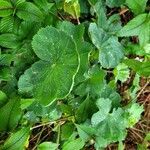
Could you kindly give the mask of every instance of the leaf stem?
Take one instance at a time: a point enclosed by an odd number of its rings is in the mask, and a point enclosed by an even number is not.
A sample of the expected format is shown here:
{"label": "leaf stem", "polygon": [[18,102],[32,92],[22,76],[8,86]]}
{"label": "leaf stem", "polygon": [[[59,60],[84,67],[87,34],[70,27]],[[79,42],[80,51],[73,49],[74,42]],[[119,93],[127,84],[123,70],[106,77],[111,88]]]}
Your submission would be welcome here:
{"label": "leaf stem", "polygon": [[67,117],[59,119],[55,121],[51,121],[43,123],[40,124],[32,127],[29,129],[31,130],[42,127],[47,125],[51,125],[58,122],[67,121],[69,117],[74,117],[72,116],[67,116]]}
{"label": "leaf stem", "polygon": [[[56,143],[59,145],[60,139],[60,127],[61,125],[59,123],[58,127],[58,131]],[[58,148],[57,147],[57,149],[58,149]]]}

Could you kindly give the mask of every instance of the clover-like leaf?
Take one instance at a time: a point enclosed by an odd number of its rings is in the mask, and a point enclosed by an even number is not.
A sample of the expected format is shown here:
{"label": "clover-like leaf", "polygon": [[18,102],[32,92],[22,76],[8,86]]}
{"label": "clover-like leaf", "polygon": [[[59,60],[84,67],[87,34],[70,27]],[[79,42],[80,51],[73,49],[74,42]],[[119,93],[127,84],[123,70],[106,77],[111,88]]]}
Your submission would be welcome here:
{"label": "clover-like leaf", "polygon": [[36,54],[41,60],[33,64],[30,69],[29,69],[25,71],[24,75],[21,76],[18,84],[20,93],[27,94],[29,94],[33,96],[44,105],[47,105],[57,99],[61,99],[67,96],[70,92],[73,86],[75,76],[78,70],[79,66],[79,58],[75,43],[74,43],[73,39],[64,32],[48,26],[48,27],[42,29],[35,35],[33,39],[32,44],[34,51]]}

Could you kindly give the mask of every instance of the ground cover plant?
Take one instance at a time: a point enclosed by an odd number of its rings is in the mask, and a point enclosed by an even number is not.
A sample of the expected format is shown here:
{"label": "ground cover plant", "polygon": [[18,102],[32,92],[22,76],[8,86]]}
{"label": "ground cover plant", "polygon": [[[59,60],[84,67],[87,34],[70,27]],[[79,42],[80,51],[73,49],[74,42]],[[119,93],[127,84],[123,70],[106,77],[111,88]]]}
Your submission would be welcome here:
{"label": "ground cover plant", "polygon": [[59,150],[104,150],[102,149],[117,150],[145,150],[149,149],[150,133],[150,89],[149,85],[150,67],[150,6],[148,0],[0,0],[0,150]]}

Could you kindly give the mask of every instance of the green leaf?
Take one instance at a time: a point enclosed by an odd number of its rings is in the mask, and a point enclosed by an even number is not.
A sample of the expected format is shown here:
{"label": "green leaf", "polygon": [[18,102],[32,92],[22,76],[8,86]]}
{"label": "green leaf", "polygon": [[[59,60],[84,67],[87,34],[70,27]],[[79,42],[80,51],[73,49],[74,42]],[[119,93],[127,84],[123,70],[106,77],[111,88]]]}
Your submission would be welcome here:
{"label": "green leaf", "polygon": [[125,117],[127,117],[128,127],[130,127],[130,128],[134,126],[140,119],[141,117],[141,113],[144,111],[143,106],[138,105],[140,104],[134,103],[130,106],[130,107],[126,109],[127,116]]}
{"label": "green leaf", "polygon": [[94,10],[94,12],[95,12],[97,17],[97,21],[98,27],[105,29],[107,28],[107,22],[106,9],[104,1],[98,1],[92,6]]}
{"label": "green leaf", "polygon": [[6,67],[0,70],[0,81],[11,81],[9,80],[13,77],[12,76],[10,68]]}
{"label": "green leaf", "polygon": [[91,94],[94,98],[95,95],[99,95],[100,92],[104,85],[106,84],[105,79],[104,79],[106,74],[105,73],[102,69],[98,68],[98,66],[92,66],[94,67],[90,68],[88,72],[85,76],[85,81],[76,88],[75,91],[76,94],[82,96],[87,94]]}
{"label": "green leaf", "polygon": [[138,35],[142,26],[146,24],[145,23],[148,17],[148,14],[141,14],[137,16],[130,21],[119,31],[118,36],[124,37],[122,36],[134,36]]}
{"label": "green leaf", "polygon": [[129,77],[130,73],[128,66],[123,63],[120,64],[115,68],[113,72],[114,72],[115,78],[116,83],[119,79],[121,82],[125,82]]}
{"label": "green leaf", "polygon": [[28,141],[29,137],[30,129],[28,128],[22,128],[22,129],[12,134],[11,135],[6,141],[4,144],[4,147],[3,145],[2,150],[25,150],[25,147],[28,145],[26,145]]}
{"label": "green leaf", "polygon": [[150,141],[150,131],[148,134],[147,132],[145,139],[143,140]]}
{"label": "green leaf", "polygon": [[8,33],[4,34],[1,34],[0,37],[0,46],[7,48],[17,48],[20,44],[19,39],[18,41],[18,36],[14,34]]}
{"label": "green leaf", "polygon": [[80,6],[80,13],[83,14],[89,14],[90,10],[88,1],[79,0]]}
{"label": "green leaf", "polygon": [[62,112],[62,113],[66,114],[70,116],[73,114],[73,110],[71,105],[66,104],[62,104],[61,103],[60,108]]}
{"label": "green leaf", "polygon": [[138,44],[132,43],[128,43],[125,48],[125,51],[126,55],[131,55],[129,54],[134,55],[144,56],[147,55],[149,53],[147,48],[149,47],[147,47],[148,45],[149,44],[145,45],[144,49]]}
{"label": "green leaf", "polygon": [[88,70],[90,64],[89,59],[90,52],[91,52],[93,47],[90,43],[86,42],[82,42],[84,43],[79,44],[80,48],[78,48],[78,50],[80,57],[80,66],[77,74],[75,80],[75,84],[79,84],[78,83],[83,81],[85,78],[84,76]]}
{"label": "green leaf", "polygon": [[91,23],[89,28],[90,36],[91,34],[91,39],[93,43],[99,50],[99,60],[102,66],[102,67],[107,68],[113,68],[118,65],[121,60],[123,57],[123,48],[121,44],[119,43],[117,38],[115,37],[111,37],[109,38],[105,31],[101,28],[98,28],[96,24],[95,23]]}
{"label": "green leaf", "polygon": [[14,129],[17,125],[21,117],[22,113],[20,107],[20,100],[17,98],[12,98],[14,99],[9,99],[8,103],[7,103],[2,107],[0,109],[0,120],[3,120],[0,125],[0,131],[4,131],[9,130],[7,131]]}
{"label": "green leaf", "polygon": [[142,76],[149,77],[150,75],[150,63],[148,61],[144,62],[142,62],[135,60],[131,59],[127,59],[123,61],[129,68],[134,69],[132,70],[138,73],[138,74]]}
{"label": "green leaf", "polygon": [[100,93],[100,97],[106,99],[107,99],[107,98],[111,100],[113,108],[118,108],[120,106],[121,98],[119,94],[115,91],[116,90],[112,88],[107,85],[105,85],[101,91]]}
{"label": "green leaf", "polygon": [[74,130],[74,124],[73,124],[69,122],[67,123],[65,123],[65,124],[61,126],[61,140],[68,140],[68,139],[72,134]]}
{"label": "green leaf", "polygon": [[76,124],[77,130],[80,137],[84,142],[86,142],[92,138],[92,135],[93,137],[96,133],[95,127],[94,129],[92,126],[85,124],[79,124],[81,125]]}
{"label": "green leaf", "polygon": [[72,140],[68,141],[65,143],[64,144],[62,150],[81,150],[83,148],[84,144],[83,140],[80,138],[79,138]]}
{"label": "green leaf", "polygon": [[12,3],[7,2],[9,1],[4,0],[0,0],[0,17],[4,17],[9,16],[12,14],[13,14],[13,8],[11,4]]}
{"label": "green leaf", "polygon": [[113,110],[113,112],[107,116],[105,120],[104,120],[100,123],[99,124],[97,127],[96,142],[95,146],[100,148],[104,148],[111,143],[118,141],[122,141],[125,138],[126,134],[126,122],[123,116],[123,110],[120,108],[116,110]]}
{"label": "green leaf", "polygon": [[13,5],[17,6],[18,5],[25,2],[27,0],[13,0],[15,1],[11,1]]}
{"label": "green leaf", "polygon": [[116,7],[118,7],[125,3],[125,0],[106,0],[106,4],[111,8]]}
{"label": "green leaf", "polygon": [[127,5],[135,15],[136,15],[140,14],[144,12],[146,7],[146,4],[148,0],[139,0],[141,1],[137,0],[126,0],[126,3]]}
{"label": "green leaf", "polygon": [[0,109],[5,103],[6,105],[7,100],[7,96],[4,92],[0,90]]}
{"label": "green leaf", "polygon": [[75,84],[77,84],[82,81],[84,80],[84,78],[83,74],[88,70],[89,62],[89,54],[93,47],[92,46],[90,43],[84,41],[84,30],[85,30],[83,25],[82,24],[78,25],[75,25],[69,22],[65,21],[61,22],[63,23],[60,23],[58,27],[69,35],[74,39],[77,45],[77,47],[80,57],[80,65],[79,70],[76,76],[75,80]]}
{"label": "green leaf", "polygon": [[[99,1],[94,5],[92,7],[97,16],[97,25],[100,31],[101,28],[102,30],[101,32],[105,31],[107,33],[112,35],[116,34],[117,31],[121,29],[121,23],[120,16],[116,14],[110,16],[108,20],[106,15],[107,13],[106,7],[104,1]],[[92,22],[91,24],[93,24]]]}
{"label": "green leaf", "polygon": [[29,107],[34,101],[34,99],[21,99],[20,106],[21,104],[20,108],[23,110]]}
{"label": "green leaf", "polygon": [[28,114],[27,114],[26,118],[30,120],[31,119],[32,121],[32,117],[42,117],[43,122],[53,121],[59,119],[61,116],[61,112],[59,110],[56,102],[51,105],[47,107],[43,106],[43,105],[36,101],[35,101],[26,109],[28,110]]}
{"label": "green leaf", "polygon": [[50,142],[44,142],[39,145],[38,146],[37,150],[57,150],[58,146],[58,144]]}
{"label": "green leaf", "polygon": [[139,40],[141,41],[139,41],[141,46],[145,46],[145,43],[146,45],[149,41],[150,43],[150,32],[149,28],[150,24],[150,15],[148,14],[141,14],[137,16],[130,21],[118,32],[118,36],[124,37],[125,36],[139,36]]}
{"label": "green leaf", "polygon": [[64,11],[68,13],[74,17],[75,18],[79,18],[80,16],[80,5],[78,1],[79,0],[69,0],[71,1],[65,0],[64,5]]}
{"label": "green leaf", "polygon": [[0,65],[5,66],[10,66],[11,62],[12,62],[13,58],[12,54],[0,54]]}
{"label": "green leaf", "polygon": [[24,94],[33,92],[33,94],[37,100],[41,102],[42,104],[47,105],[56,100],[57,99],[61,99],[65,97],[69,94],[72,89],[75,76],[78,70],[79,64],[79,57],[77,52],[75,43],[74,42],[71,37],[70,37],[62,31],[59,31],[52,27],[48,27],[41,29],[34,37],[32,43],[34,51],[36,54],[41,60],[33,64],[30,69],[26,70],[24,74],[20,77],[19,82],[18,84],[20,93],[24,93]]}
{"label": "green leaf", "polygon": [[92,103],[92,101],[88,95],[87,97],[80,105],[77,111],[76,112],[76,119],[78,122],[82,122],[86,121],[86,120],[89,116],[91,111],[90,110]]}
{"label": "green leaf", "polygon": [[144,47],[144,50],[146,54],[150,55],[150,44],[146,44]]}
{"label": "green leaf", "polygon": [[91,38],[92,41],[95,46],[99,49],[101,49],[102,44],[108,39],[108,36],[102,28],[98,28],[98,27],[95,23],[91,23],[89,27],[89,31]]}
{"label": "green leaf", "polygon": [[46,0],[39,0],[41,1],[38,0],[34,0],[34,3],[41,9],[43,9],[41,10],[47,13],[49,13],[49,11],[54,4],[52,3],[50,3]]}
{"label": "green leaf", "polygon": [[123,49],[122,45],[118,42],[118,39],[114,37],[111,37],[102,45],[99,56],[99,60],[101,64],[104,68],[113,68],[119,64],[124,55],[123,54]]}
{"label": "green leaf", "polygon": [[73,38],[77,44],[78,49],[80,49],[80,45],[79,44],[83,42],[83,38],[84,32],[85,29],[83,24],[77,25],[71,24],[73,23],[66,21],[62,21],[64,22],[60,22],[58,25],[58,28],[63,31],[65,32]]}
{"label": "green leaf", "polygon": [[118,150],[124,150],[125,148],[125,146],[123,142],[119,141],[118,148]]}
{"label": "green leaf", "polygon": [[111,101],[108,99],[101,98],[97,100],[96,104],[99,109],[99,111],[94,114],[93,115],[91,119],[91,122],[93,126],[96,126],[106,118],[109,113],[109,112],[111,108]]}
{"label": "green leaf", "polygon": [[31,21],[42,22],[43,20],[43,15],[39,8],[37,6],[30,2],[23,2],[25,3],[21,3],[17,5],[17,11],[16,13],[19,18],[24,20]]}
{"label": "green leaf", "polygon": [[0,20],[0,32],[5,33],[3,32],[8,33],[13,31],[14,22],[14,18],[12,16],[8,16],[3,18]]}
{"label": "green leaf", "polygon": [[[148,44],[150,44],[150,21],[148,22],[149,21],[146,22],[145,23],[141,28],[138,37],[139,35],[139,39],[140,45],[144,47]],[[149,20],[150,20],[150,14],[149,16]]]}
{"label": "green leaf", "polygon": [[108,26],[107,24],[107,30],[105,30],[108,34],[112,35],[116,35],[117,32],[122,28],[121,24],[121,20],[119,15],[117,14],[113,14],[115,15],[110,16],[108,20],[107,21]]}
{"label": "green leaf", "polygon": [[20,39],[30,39],[31,40],[35,34],[36,34],[39,29],[40,29],[41,25],[39,22],[39,24],[35,24],[35,22],[33,21],[22,21],[19,27],[18,34]]}

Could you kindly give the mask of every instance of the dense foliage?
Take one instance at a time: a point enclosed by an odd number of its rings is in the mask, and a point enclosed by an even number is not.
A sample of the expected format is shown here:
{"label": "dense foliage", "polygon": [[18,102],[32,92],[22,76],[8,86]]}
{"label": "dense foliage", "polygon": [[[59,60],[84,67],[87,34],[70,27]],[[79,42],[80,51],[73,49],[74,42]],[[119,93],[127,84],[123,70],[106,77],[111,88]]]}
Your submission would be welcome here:
{"label": "dense foliage", "polygon": [[[123,142],[127,135],[127,129],[132,127],[140,120],[142,111],[144,111],[143,106],[136,102],[140,88],[139,82],[141,77],[150,77],[150,15],[147,0],[30,0],[0,0],[0,101],[0,149],[5,150],[22,150],[30,146],[30,139],[35,131],[41,134],[32,148],[40,150],[53,150],[57,149],[68,150],[78,150],[88,148],[92,144],[97,150],[103,149],[112,143],[118,142],[118,149],[124,149]],[[125,99],[117,87],[130,79],[131,73],[134,74],[132,84],[128,89],[128,101],[124,103]],[[45,128],[50,128],[49,138],[43,140],[40,138],[43,133]],[[122,18],[121,14],[124,10],[129,11],[131,16],[125,20]]]}

